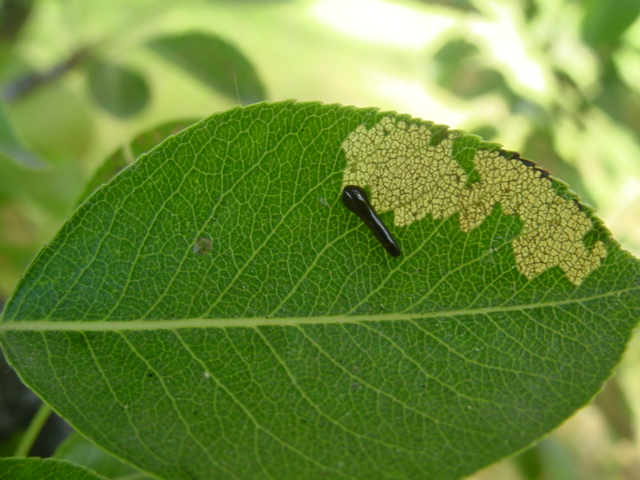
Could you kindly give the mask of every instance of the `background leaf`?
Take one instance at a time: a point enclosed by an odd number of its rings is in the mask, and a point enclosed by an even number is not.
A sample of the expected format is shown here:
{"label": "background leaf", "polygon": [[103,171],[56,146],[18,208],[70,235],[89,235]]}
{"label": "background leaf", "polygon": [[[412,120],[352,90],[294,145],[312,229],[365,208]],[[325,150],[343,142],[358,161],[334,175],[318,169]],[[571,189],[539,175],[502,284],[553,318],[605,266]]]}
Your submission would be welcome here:
{"label": "background leaf", "polygon": [[166,36],[153,39],[149,44],[152,49],[189,73],[209,87],[222,93],[233,100],[237,100],[244,105],[267,99],[265,89],[254,67],[242,52],[228,42],[216,35],[194,32],[180,35]]}
{"label": "background leaf", "polygon": [[37,169],[41,169],[47,166],[46,162],[28,148],[15,131],[4,107],[4,102],[0,101],[0,152],[5,155],[10,159],[25,167]]}
{"label": "background leaf", "polygon": [[583,35],[586,41],[595,47],[606,46],[611,46],[620,42],[620,37],[635,21],[640,13],[640,3],[634,0],[619,0],[614,4],[606,0],[586,0],[587,7],[582,26]]}
{"label": "background leaf", "polygon": [[188,126],[196,122],[195,118],[194,120],[186,120],[172,121],[154,128],[139,135],[128,144],[120,148],[106,159],[103,163],[96,171],[88,182],[84,191],[80,196],[80,200],[83,201],[100,186],[105,183],[133,161],[137,157],[151,149],[167,137],[178,132]]}
{"label": "background leaf", "polygon": [[[25,381],[80,431],[104,448],[163,478],[351,478],[355,477],[456,479],[523,448],[553,428],[595,395],[619,360],[640,313],[638,261],[622,250],[584,205],[579,212],[594,223],[588,242],[603,241],[607,251],[601,266],[577,283],[556,266],[528,279],[516,269],[513,246],[522,233],[523,220],[495,205],[483,223],[467,232],[461,231],[459,213],[439,220],[429,215],[404,227],[392,227],[399,210],[380,214],[399,240],[404,254],[393,260],[339,200],[348,154],[344,142],[356,131],[371,132],[390,119],[434,132],[428,148],[436,148],[457,135],[430,123],[368,109],[288,102],[240,108],[216,115],[164,141],[87,200],[30,268],[4,312],[1,341],[8,358]],[[497,146],[463,135],[454,159],[471,174],[478,165],[474,152],[495,153]],[[534,183],[541,173],[504,151],[496,168],[519,164]],[[553,179],[554,194],[573,202],[575,196]],[[193,247],[210,241],[210,251]],[[416,145],[397,144],[401,152]],[[443,188],[453,180],[440,178]]]}
{"label": "background leaf", "polygon": [[0,49],[3,43],[9,43],[15,41],[30,15],[32,11],[34,0],[5,0],[0,3]]}
{"label": "background leaf", "polygon": [[93,60],[87,70],[87,81],[89,90],[98,104],[108,112],[117,117],[129,117],[138,113],[147,105],[150,95],[150,89],[144,77],[132,69],[101,60]]}
{"label": "background leaf", "polygon": [[51,459],[29,458],[5,458],[0,460],[0,480],[22,480],[45,479],[86,480],[105,480],[105,478],[86,469],[66,461],[62,461]]}
{"label": "background leaf", "polygon": [[154,478],[138,471],[133,467],[110,455],[93,444],[90,441],[76,433],[73,433],[62,443],[55,453],[55,457],[73,462],[76,464],[82,465],[109,479],[132,480],[150,480]]}

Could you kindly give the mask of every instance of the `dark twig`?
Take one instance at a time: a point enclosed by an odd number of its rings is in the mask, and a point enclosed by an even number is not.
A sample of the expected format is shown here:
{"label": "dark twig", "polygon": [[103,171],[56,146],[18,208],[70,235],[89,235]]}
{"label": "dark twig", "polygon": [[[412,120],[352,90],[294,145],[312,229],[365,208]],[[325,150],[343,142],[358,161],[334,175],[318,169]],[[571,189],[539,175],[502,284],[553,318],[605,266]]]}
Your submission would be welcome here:
{"label": "dark twig", "polygon": [[24,97],[43,85],[50,84],[83,62],[88,56],[90,48],[86,47],[82,47],[72,54],[64,61],[56,65],[47,71],[39,73],[32,73],[22,77],[8,84],[2,91],[2,96],[6,102],[14,102]]}

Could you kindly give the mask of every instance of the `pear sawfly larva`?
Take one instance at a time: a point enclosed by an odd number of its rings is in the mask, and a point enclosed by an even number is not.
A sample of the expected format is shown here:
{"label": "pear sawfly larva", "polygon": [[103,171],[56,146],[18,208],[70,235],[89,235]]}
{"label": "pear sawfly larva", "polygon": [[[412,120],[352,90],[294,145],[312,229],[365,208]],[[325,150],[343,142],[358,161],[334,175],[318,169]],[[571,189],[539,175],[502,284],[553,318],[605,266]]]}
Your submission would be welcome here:
{"label": "pear sawfly larva", "polygon": [[391,256],[397,257],[401,254],[401,250],[393,237],[372,207],[365,191],[360,187],[353,185],[348,185],[344,187],[341,195],[342,201],[346,208],[355,213],[367,226]]}

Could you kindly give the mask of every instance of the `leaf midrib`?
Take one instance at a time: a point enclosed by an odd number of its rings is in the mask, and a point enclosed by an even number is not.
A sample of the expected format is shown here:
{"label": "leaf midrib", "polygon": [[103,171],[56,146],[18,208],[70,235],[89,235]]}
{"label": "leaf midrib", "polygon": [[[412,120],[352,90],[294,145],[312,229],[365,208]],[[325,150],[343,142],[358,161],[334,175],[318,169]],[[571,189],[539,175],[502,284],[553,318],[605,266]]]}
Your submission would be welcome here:
{"label": "leaf midrib", "polygon": [[579,304],[601,299],[639,291],[640,287],[631,287],[626,289],[613,291],[587,297],[567,299],[560,301],[459,310],[441,311],[425,313],[394,313],[358,315],[336,315],[305,317],[255,317],[233,318],[196,318],[161,320],[148,320],[75,321],[53,321],[49,320],[5,321],[0,322],[0,334],[15,331],[115,331],[171,330],[195,328],[222,328],[241,327],[248,328],[264,326],[291,326],[315,324],[353,324],[367,322],[392,321],[404,321],[420,319],[441,318],[519,311]]}

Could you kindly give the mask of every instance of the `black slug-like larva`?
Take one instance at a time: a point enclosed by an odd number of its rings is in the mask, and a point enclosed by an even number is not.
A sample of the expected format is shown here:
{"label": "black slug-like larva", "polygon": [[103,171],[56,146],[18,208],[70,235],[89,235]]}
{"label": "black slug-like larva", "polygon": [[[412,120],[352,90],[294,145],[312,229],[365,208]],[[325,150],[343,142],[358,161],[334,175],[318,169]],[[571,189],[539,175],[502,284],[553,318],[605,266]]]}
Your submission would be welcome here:
{"label": "black slug-like larva", "polygon": [[393,237],[376,213],[369,202],[366,192],[360,187],[352,185],[346,185],[343,190],[341,197],[344,205],[358,216],[368,227],[372,232],[376,238],[383,246],[391,256],[396,257],[401,254],[401,250]]}

